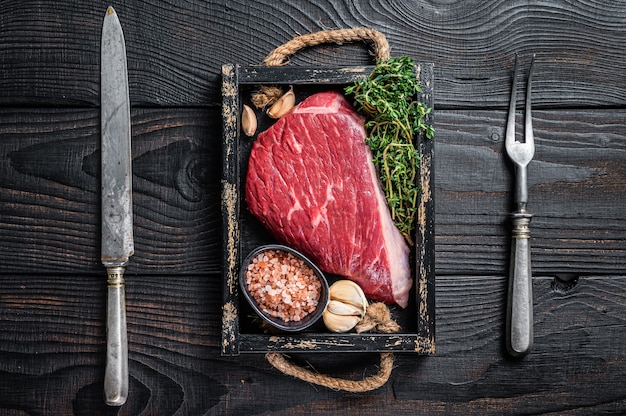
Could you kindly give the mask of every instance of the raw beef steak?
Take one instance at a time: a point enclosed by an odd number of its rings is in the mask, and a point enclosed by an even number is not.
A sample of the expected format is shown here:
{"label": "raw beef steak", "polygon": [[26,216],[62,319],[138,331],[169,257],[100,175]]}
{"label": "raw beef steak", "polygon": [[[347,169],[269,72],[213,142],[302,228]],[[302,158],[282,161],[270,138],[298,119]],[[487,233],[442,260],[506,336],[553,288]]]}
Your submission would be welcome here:
{"label": "raw beef steak", "polygon": [[322,92],[309,97],[264,132],[260,133],[251,150],[245,187],[246,199],[249,209],[279,240],[305,253],[324,271],[346,277],[358,283],[369,298],[406,307],[412,283],[408,258],[409,249],[391,218],[372,159],[371,151],[365,142],[366,133],[363,120],[341,94],[334,92]]}

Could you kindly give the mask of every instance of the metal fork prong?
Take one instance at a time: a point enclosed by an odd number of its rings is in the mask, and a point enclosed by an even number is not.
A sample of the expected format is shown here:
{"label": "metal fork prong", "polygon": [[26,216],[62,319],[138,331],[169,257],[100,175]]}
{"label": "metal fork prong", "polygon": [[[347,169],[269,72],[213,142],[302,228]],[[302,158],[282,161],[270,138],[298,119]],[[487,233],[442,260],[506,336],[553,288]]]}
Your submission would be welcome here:
{"label": "metal fork prong", "polygon": [[528,76],[526,96],[525,105],[525,142],[528,146],[528,147],[532,147],[534,154],[534,136],[532,126],[531,96],[532,83],[533,71],[534,67],[535,55],[533,55]]}
{"label": "metal fork prong", "polygon": [[517,81],[519,69],[519,63],[518,56],[516,53],[515,58],[515,63],[510,100],[508,117],[505,138],[505,146],[509,149],[515,141],[515,124],[516,102],[516,95]]}
{"label": "metal fork prong", "polygon": [[532,147],[533,154],[535,150],[535,140],[533,132],[533,119],[531,107],[531,100],[530,98],[532,89],[533,75],[533,70],[535,66],[535,56],[533,53],[533,58],[530,62],[530,69],[528,72],[528,81],[526,87],[526,113],[524,116],[524,141],[529,145],[527,146]]}

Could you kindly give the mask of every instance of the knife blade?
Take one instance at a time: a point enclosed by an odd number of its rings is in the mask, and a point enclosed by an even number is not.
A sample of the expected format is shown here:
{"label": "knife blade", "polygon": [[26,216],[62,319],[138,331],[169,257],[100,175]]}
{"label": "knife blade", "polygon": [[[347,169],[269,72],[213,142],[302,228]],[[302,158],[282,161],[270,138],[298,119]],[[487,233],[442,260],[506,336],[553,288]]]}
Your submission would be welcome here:
{"label": "knife blade", "polygon": [[134,254],[132,204],[131,139],[130,105],[125,42],[119,18],[112,7],[107,8],[102,27],[101,50],[101,164],[102,221],[101,260],[107,271],[107,346],[104,385],[104,400],[108,406],[122,406],[128,397],[128,349],[127,342],[124,273],[130,257]]}

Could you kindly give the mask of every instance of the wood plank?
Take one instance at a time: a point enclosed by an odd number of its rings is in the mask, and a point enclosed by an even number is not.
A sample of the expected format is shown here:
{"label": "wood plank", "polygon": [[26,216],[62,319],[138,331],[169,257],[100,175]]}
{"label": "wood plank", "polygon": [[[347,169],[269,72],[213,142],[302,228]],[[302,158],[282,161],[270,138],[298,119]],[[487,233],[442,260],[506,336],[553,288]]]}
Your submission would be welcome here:
{"label": "wood plank", "polygon": [[[94,109],[43,110],[29,109],[3,110],[1,133],[0,192],[3,240],[0,244],[3,270],[32,270],[33,266],[44,272],[66,272],[70,270],[97,271],[99,267],[99,172],[100,168],[99,143],[99,112]],[[180,110],[162,109],[133,110],[133,180],[136,250],[128,270],[132,274],[142,270],[158,273],[218,270],[221,263],[220,248],[219,183],[221,152],[219,146],[219,111],[198,109]]]}
{"label": "wood plank", "polygon": [[[547,274],[562,272],[581,273],[619,273],[624,263],[624,249],[620,235],[626,223],[623,209],[626,192],[626,111],[566,111],[533,111],[536,154],[529,166],[529,212],[534,215],[531,225],[533,267],[537,272]],[[513,211],[511,190],[513,185],[513,169],[504,153],[505,112],[454,111],[436,113],[436,203],[437,273],[453,273],[461,267],[465,270],[476,270],[478,274],[505,270],[508,254],[509,212]],[[464,257],[463,252],[476,252],[472,258]],[[517,134],[522,135],[522,127],[518,123]]]}
{"label": "wood plank", "polygon": [[[509,95],[514,52],[527,56],[537,52],[535,102],[538,107],[602,107],[623,106],[626,102],[626,38],[623,31],[626,9],[610,1],[553,1],[530,7],[520,0],[430,2],[424,0],[402,3],[386,0],[375,1],[365,8],[337,1],[325,8],[309,2],[279,2],[268,0],[246,3],[193,1],[177,4],[162,2],[157,5],[142,2],[116,5],[127,41],[131,99],[132,105],[197,106],[217,105],[220,101],[219,78],[221,65],[225,63],[258,64],[271,50],[299,34],[316,32],[327,28],[372,27],[386,34],[394,55],[408,54],[417,61],[435,63],[437,108],[505,108]],[[72,1],[53,1],[42,7],[38,0],[7,3],[3,9],[0,42],[0,104],[32,104],[78,106],[99,104],[99,52],[100,30],[106,5],[96,7],[91,3],[78,4]],[[314,47],[296,54],[292,59],[293,65],[363,65],[371,62],[367,47],[356,45]]]}
{"label": "wood plank", "polygon": [[[626,345],[621,341],[626,315],[626,276],[585,276],[567,290],[559,289],[550,277],[534,277],[535,345],[533,352],[522,360],[510,359],[502,352],[506,294],[506,276],[439,276],[437,282],[438,350],[435,356],[396,353],[396,364],[389,382],[379,390],[365,394],[349,394],[311,386],[280,373],[265,361],[262,354],[241,356],[235,359],[220,358],[221,279],[218,273],[204,276],[130,276],[127,282],[127,301],[130,356],[131,398],[121,414],[173,414],[177,411],[190,414],[250,414],[268,412],[275,414],[293,414],[314,409],[315,413],[332,415],[343,409],[365,415],[379,415],[381,402],[392,414],[411,414],[417,409],[426,414],[496,415],[518,413],[521,402],[530,413],[580,415],[603,413],[618,414],[626,409],[626,386],[615,381],[626,377]],[[56,414],[103,414],[101,387],[104,364],[105,278],[92,275],[5,275],[0,275],[0,393],[0,407],[7,412],[38,414],[54,407]],[[320,372],[355,379],[376,371],[377,354],[301,354],[292,358],[303,365],[309,362]]]}
{"label": "wood plank", "polygon": [[[3,272],[30,273],[35,269],[43,273],[102,272],[99,260],[98,110],[94,109],[14,109],[5,109],[0,116],[0,235],[0,263]],[[541,274],[622,274],[626,272],[625,218],[622,207],[626,205],[626,111],[563,110],[534,112],[537,153],[529,168],[530,188],[529,211],[535,216],[531,224],[534,270]],[[207,273],[221,270],[220,171],[221,160],[219,114],[218,109],[152,109],[133,109],[133,135],[136,253],[129,267],[129,274]],[[459,274],[472,270],[477,274],[501,273],[507,270],[509,235],[508,213],[511,209],[512,171],[502,153],[506,113],[499,111],[440,111],[435,114],[436,274]]]}

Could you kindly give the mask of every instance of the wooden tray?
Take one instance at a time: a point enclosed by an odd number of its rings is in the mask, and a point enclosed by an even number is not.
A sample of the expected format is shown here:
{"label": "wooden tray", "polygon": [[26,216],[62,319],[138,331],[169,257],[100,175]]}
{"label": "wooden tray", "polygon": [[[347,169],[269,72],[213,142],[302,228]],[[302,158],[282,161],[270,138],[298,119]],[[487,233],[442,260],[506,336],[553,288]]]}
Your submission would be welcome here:
{"label": "wooden tray", "polygon": [[[403,332],[396,334],[351,333],[337,334],[327,331],[321,320],[312,327],[300,333],[264,333],[254,313],[240,294],[238,283],[239,267],[243,258],[258,245],[276,242],[246,208],[243,191],[249,154],[255,137],[250,138],[240,133],[240,116],[243,103],[250,105],[250,94],[261,85],[293,86],[298,102],[313,93],[331,89],[339,89],[352,83],[356,78],[369,75],[373,67],[312,68],[300,67],[250,67],[228,64],[222,67],[223,125],[223,144],[222,212],[223,222],[223,285],[222,356],[235,356],[241,353],[280,352],[363,352],[402,351],[433,354],[435,350],[434,201],[434,187],[432,171],[434,158],[434,141],[419,136],[414,139],[421,156],[420,179],[421,189],[414,250],[411,256],[414,284],[409,305],[405,310],[391,305],[392,316],[401,325]],[[424,91],[417,98],[429,107],[433,108],[433,64],[419,64],[415,66]],[[257,114],[259,122],[258,132],[263,131],[271,124],[271,120],[259,110]],[[432,125],[432,112],[425,121]]]}

